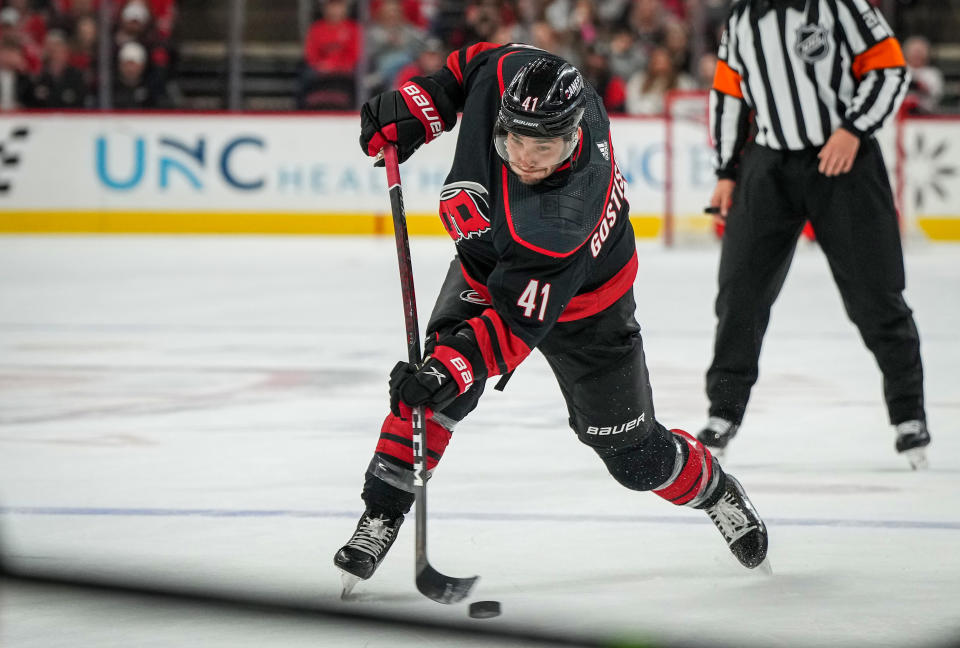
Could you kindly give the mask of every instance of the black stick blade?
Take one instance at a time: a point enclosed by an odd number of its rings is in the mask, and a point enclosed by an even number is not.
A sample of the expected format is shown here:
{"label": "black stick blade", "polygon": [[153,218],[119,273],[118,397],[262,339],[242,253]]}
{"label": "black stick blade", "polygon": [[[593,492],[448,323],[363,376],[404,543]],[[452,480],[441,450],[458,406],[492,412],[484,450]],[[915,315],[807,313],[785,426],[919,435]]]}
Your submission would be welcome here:
{"label": "black stick blade", "polygon": [[439,603],[450,604],[456,603],[466,598],[478,580],[478,576],[463,578],[450,577],[440,573],[427,563],[417,574],[416,583],[418,590],[425,596]]}

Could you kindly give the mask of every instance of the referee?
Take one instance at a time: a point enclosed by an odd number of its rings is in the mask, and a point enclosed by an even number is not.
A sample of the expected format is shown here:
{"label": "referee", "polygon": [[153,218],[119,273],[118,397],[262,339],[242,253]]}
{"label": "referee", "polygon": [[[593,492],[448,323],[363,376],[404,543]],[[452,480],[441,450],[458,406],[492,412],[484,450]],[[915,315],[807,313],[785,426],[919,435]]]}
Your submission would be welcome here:
{"label": "referee", "polygon": [[[895,447],[917,468],[926,466],[925,447],[930,442],[924,407],[922,366],[917,327],[902,294],[905,282],[899,227],[885,166],[874,134],[896,113],[910,82],[899,43],[882,15],[865,0],[737,0],[732,7],[720,46],[709,108],[718,180],[710,202],[717,219],[725,220],[716,303],[717,324],[713,360],[706,377],[710,419],[697,438],[720,456],[737,431],[758,373],[758,360],[772,305],[783,285],[802,228],[808,219],[826,256],[846,310],[882,371],[884,396],[890,420],[897,432]],[[756,137],[741,156],[750,131],[752,114]]]}

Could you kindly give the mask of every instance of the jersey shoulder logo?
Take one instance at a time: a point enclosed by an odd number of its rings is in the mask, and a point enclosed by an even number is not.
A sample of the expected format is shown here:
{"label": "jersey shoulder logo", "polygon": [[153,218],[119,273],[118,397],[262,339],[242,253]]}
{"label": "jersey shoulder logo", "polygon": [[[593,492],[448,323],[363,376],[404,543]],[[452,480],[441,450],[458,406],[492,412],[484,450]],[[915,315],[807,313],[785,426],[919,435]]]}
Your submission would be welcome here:
{"label": "jersey shoulder logo", "polygon": [[478,238],[491,229],[489,213],[488,190],[479,183],[471,181],[458,181],[445,185],[440,191],[440,216],[446,230],[455,242],[465,239]]}
{"label": "jersey shoulder logo", "polygon": [[830,53],[830,42],[827,29],[818,24],[808,24],[800,26],[797,30],[796,35],[795,53],[803,60],[809,63],[814,63],[825,58]]}
{"label": "jersey shoulder logo", "polygon": [[609,146],[607,141],[605,140],[596,143],[597,147],[601,155],[605,161],[609,161]]}

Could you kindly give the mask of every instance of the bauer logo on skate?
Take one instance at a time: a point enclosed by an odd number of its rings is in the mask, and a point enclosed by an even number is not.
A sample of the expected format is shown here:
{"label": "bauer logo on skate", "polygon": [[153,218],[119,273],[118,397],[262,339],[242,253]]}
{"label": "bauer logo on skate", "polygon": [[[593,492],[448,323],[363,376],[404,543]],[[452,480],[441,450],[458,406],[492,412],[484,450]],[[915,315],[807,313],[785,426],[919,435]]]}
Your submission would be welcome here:
{"label": "bauer logo on skate", "polygon": [[601,427],[593,426],[588,426],[585,433],[589,435],[604,436],[613,435],[632,430],[645,420],[645,413],[642,413],[640,416],[630,421],[614,426],[605,426]]}
{"label": "bauer logo on skate", "polygon": [[594,257],[598,256],[604,243],[607,239],[617,221],[619,215],[625,204],[626,182],[615,161],[613,167],[614,171],[613,186],[602,217],[598,226],[591,237],[591,252]]}

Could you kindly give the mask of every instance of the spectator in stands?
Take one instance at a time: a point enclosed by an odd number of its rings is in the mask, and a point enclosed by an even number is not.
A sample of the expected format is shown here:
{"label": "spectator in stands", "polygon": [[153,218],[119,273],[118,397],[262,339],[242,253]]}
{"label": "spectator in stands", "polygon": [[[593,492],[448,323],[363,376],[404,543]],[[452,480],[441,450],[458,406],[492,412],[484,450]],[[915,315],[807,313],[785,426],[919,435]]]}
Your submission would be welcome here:
{"label": "spectator in stands", "polygon": [[349,17],[347,2],[343,0],[328,0],[322,2],[321,17],[312,24],[306,38],[304,51],[305,63],[301,76],[298,104],[300,108],[314,109],[343,110],[353,108],[355,103],[355,70],[359,62],[363,36],[359,24]]}
{"label": "spectator in stands", "polygon": [[587,47],[581,71],[585,80],[592,85],[603,100],[608,113],[624,113],[625,95],[625,81],[611,72],[607,45],[598,41]]}
{"label": "spectator in stands", "polygon": [[25,67],[24,72],[30,76],[38,74],[42,68],[42,52],[38,43],[33,40],[26,28],[27,22],[20,10],[12,6],[8,6],[0,10],[0,36],[13,38],[19,44]]}
{"label": "spectator in stands", "polygon": [[130,0],[122,9],[115,34],[115,42],[118,48],[131,41],[143,43],[147,38],[151,17],[150,11],[146,3],[141,0]]}
{"label": "spectator in stands", "polygon": [[155,79],[151,79],[147,73],[148,65],[146,47],[135,41],[130,41],[120,47],[117,56],[118,69],[113,89],[113,108],[120,110],[138,110],[170,107],[170,102],[163,85]]}
{"label": "spectator in stands", "polygon": [[623,79],[628,79],[637,71],[643,69],[647,62],[647,56],[643,48],[637,46],[633,35],[629,30],[621,28],[615,31],[610,39],[609,57],[610,61],[610,67],[612,74]]}
{"label": "spectator in stands", "polygon": [[95,70],[95,63],[98,52],[98,32],[97,23],[94,17],[89,15],[85,15],[78,18],[74,24],[72,43],[71,65],[83,71],[89,72]]}
{"label": "spectator in stands", "polygon": [[668,24],[676,19],[664,8],[662,0],[632,0],[621,21],[633,34],[636,45],[643,49],[648,57],[652,49],[665,41],[667,36]]}
{"label": "spectator in stands", "polygon": [[687,71],[691,68],[689,33],[687,25],[677,20],[669,20],[666,24],[663,45],[669,53],[675,69],[679,71]]}
{"label": "spectator in stands", "polygon": [[17,10],[18,20],[20,25],[20,29],[25,37],[29,38],[32,43],[36,45],[38,50],[45,41],[47,29],[47,17],[44,12],[38,11],[33,8],[28,0],[7,0],[4,2],[5,8],[12,8]]}
{"label": "spectator in stands", "polygon": [[453,49],[479,42],[496,42],[496,35],[503,25],[510,25],[514,22],[513,15],[509,8],[503,4],[502,0],[475,0],[466,7],[463,24],[450,33],[450,44]]}
{"label": "spectator in stands", "polygon": [[168,43],[171,39],[174,31],[176,18],[176,0],[149,0],[150,8],[154,23],[154,27],[160,40]]}
{"label": "spectator in stands", "polygon": [[394,79],[392,89],[397,89],[408,80],[415,76],[421,76],[435,73],[443,67],[445,60],[446,49],[440,39],[431,36],[425,42],[415,60],[400,70]]}
{"label": "spectator in stands", "polygon": [[944,88],[944,80],[943,73],[938,69],[930,65],[930,42],[922,36],[914,36],[906,40],[903,44],[903,51],[907,66],[911,76],[911,80],[908,93],[903,103],[903,110],[909,114],[930,114],[936,112],[942,99]]}
{"label": "spectator in stands", "polygon": [[706,52],[701,57],[698,63],[696,83],[699,89],[708,90],[713,87],[714,79],[718,60],[716,54],[712,52]]}
{"label": "spectator in stands", "polygon": [[82,71],[70,66],[71,51],[65,34],[58,30],[52,30],[47,33],[45,44],[45,58],[42,72],[34,81],[25,102],[28,107],[37,108],[75,109],[85,107],[87,94],[87,82]]}
{"label": "spectator in stands", "polygon": [[402,68],[412,62],[425,41],[426,34],[409,22],[406,17],[400,0],[380,0],[377,12],[372,23],[365,29],[365,40],[369,65],[368,73],[365,79],[365,91],[367,95],[379,94],[389,89],[390,84]]}
{"label": "spectator in stands", "polygon": [[621,23],[623,16],[627,11],[630,4],[630,0],[605,0],[596,4],[596,9],[599,20],[606,25],[615,26]]}
{"label": "spectator in stands", "polygon": [[600,35],[599,19],[596,13],[596,6],[593,0],[577,0],[572,12],[570,26],[568,33],[570,38],[567,42],[578,43],[583,49],[595,43]]}
{"label": "spectator in stands", "polygon": [[498,42],[512,42],[533,44],[535,38],[534,33],[534,25],[544,20],[544,9],[540,0],[515,0],[515,18],[511,25],[509,36]]}
{"label": "spectator in stands", "polygon": [[30,83],[25,71],[26,67],[21,46],[18,38],[11,35],[0,36],[0,111],[8,111],[20,109],[29,90]]}
{"label": "spectator in stands", "polygon": [[529,41],[522,41],[559,56],[570,62],[576,66],[580,66],[582,62],[579,50],[568,46],[560,39],[558,34],[547,21],[543,20],[534,23],[531,27]]}
{"label": "spectator in stands", "polygon": [[115,36],[115,45],[118,49],[128,42],[137,42],[144,46],[148,56],[147,65],[147,75],[161,85],[165,85],[171,77],[174,53],[171,44],[163,38],[154,24],[149,6],[144,0],[130,0],[122,7]]}
{"label": "spectator in stands", "polygon": [[651,52],[646,69],[638,72],[629,78],[626,87],[626,109],[629,114],[640,115],[658,115],[663,113],[665,94],[672,90],[689,90],[695,88],[695,84],[689,76],[675,69],[669,53],[664,47],[656,47]]}

